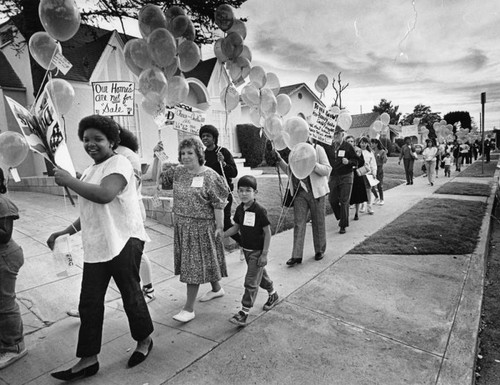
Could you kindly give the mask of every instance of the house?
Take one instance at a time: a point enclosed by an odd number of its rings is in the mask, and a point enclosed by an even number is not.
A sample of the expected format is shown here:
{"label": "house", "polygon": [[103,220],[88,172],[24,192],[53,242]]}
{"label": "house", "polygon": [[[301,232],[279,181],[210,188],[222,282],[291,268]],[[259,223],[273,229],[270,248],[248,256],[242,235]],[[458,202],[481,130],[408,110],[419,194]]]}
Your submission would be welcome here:
{"label": "house", "polygon": [[366,113],[351,115],[352,119],[352,123],[350,128],[348,129],[346,134],[352,136],[356,138],[369,135],[369,131],[375,121],[379,119],[380,114],[377,112],[373,112],[369,113]]}

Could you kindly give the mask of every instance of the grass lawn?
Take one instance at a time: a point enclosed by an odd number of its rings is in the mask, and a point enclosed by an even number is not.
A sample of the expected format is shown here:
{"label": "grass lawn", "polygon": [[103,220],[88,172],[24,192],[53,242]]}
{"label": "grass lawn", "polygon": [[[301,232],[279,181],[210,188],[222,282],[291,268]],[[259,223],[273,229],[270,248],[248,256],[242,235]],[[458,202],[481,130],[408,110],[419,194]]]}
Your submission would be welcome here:
{"label": "grass lawn", "polygon": [[450,182],[442,186],[434,193],[439,194],[453,194],[457,195],[478,196],[489,196],[491,193],[491,188],[490,184],[476,183],[466,183],[454,182]]}
{"label": "grass lawn", "polygon": [[497,161],[492,159],[490,163],[483,163],[480,161],[476,162],[463,171],[459,173],[458,177],[492,177],[496,171]]}
{"label": "grass lawn", "polygon": [[482,202],[447,199],[426,198],[411,208],[388,225],[374,234],[349,252],[355,254],[401,254],[406,255],[419,254],[466,254],[474,251],[484,215],[487,205]]}

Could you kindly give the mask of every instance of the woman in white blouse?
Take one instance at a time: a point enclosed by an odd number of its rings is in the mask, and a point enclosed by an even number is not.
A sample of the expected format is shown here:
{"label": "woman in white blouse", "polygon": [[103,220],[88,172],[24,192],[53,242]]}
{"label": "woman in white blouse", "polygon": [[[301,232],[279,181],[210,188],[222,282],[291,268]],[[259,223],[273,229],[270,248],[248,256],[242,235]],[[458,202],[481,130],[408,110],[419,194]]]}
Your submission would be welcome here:
{"label": "woman in white blouse", "polygon": [[435,144],[433,140],[427,138],[426,143],[426,147],[423,151],[422,155],[426,166],[428,180],[431,186],[433,186],[435,177],[435,172],[436,160],[438,151],[438,147]]}
{"label": "woman in white blouse", "polygon": [[[374,178],[376,178],[377,172],[377,165],[375,157],[371,149],[370,143],[369,139],[365,137],[361,137],[359,141],[359,145],[361,149],[365,164],[369,169],[368,173],[365,175],[365,186],[367,190],[367,212],[373,215],[374,213],[372,207],[372,199],[371,186],[370,184],[366,175],[371,175]],[[365,210],[361,209],[360,211],[362,212]]]}

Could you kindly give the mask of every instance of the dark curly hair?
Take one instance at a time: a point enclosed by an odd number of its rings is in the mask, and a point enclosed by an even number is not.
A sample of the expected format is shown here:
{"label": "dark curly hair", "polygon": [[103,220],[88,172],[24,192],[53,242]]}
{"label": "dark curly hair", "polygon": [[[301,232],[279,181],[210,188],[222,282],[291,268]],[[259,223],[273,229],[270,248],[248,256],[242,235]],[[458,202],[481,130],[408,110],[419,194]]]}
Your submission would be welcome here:
{"label": "dark curly hair", "polygon": [[134,152],[138,153],[139,147],[138,140],[137,138],[131,131],[121,127],[119,137],[120,135],[120,145],[128,148]]}
{"label": "dark curly hair", "polygon": [[0,192],[1,194],[5,194],[7,192],[6,183],[3,170],[0,166]]}
{"label": "dark curly hair", "polygon": [[91,115],[82,119],[79,124],[78,131],[78,137],[82,142],[84,133],[87,129],[95,129],[101,131],[112,144],[113,142],[113,149],[117,149],[116,148],[120,142],[120,134],[121,126],[116,122],[112,119],[108,117],[99,115]]}

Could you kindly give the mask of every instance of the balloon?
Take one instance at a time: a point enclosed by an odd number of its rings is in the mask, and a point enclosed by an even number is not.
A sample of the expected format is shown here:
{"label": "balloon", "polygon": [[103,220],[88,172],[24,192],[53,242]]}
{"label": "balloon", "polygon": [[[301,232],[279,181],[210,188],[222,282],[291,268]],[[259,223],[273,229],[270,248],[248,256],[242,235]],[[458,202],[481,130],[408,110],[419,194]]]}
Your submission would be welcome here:
{"label": "balloon", "polygon": [[223,105],[225,109],[225,111],[229,112],[233,110],[238,106],[239,102],[239,95],[237,91],[232,85],[228,85],[221,91],[220,98],[221,102]]}
{"label": "balloon", "polygon": [[252,60],[252,55],[250,50],[248,46],[244,45],[243,44],[243,48],[242,52],[239,57],[243,57],[249,60],[250,63]]}
{"label": "balloon", "polygon": [[258,107],[251,107],[249,112],[250,118],[253,124],[258,127],[262,127],[264,123],[263,124],[263,119],[261,115],[260,111]]}
{"label": "balloon", "polygon": [[265,116],[276,113],[277,106],[277,102],[276,98],[271,90],[267,88],[263,88],[260,92],[260,109],[261,111]]}
{"label": "balloon", "polygon": [[141,34],[143,38],[147,38],[155,29],[160,28],[167,29],[167,20],[160,7],[152,4],[147,4],[141,8],[138,14],[138,19],[139,29]]}
{"label": "balloon", "polygon": [[309,136],[309,125],[305,120],[300,117],[291,117],[286,120],[285,125],[285,130],[290,136],[290,141],[288,147],[292,148],[299,143],[306,142]]}
{"label": "balloon", "polygon": [[223,53],[230,59],[235,59],[240,55],[243,50],[243,41],[242,37],[238,34],[234,32],[230,33],[223,39],[221,48]]}
{"label": "balloon", "polygon": [[223,53],[222,48],[222,43],[224,39],[225,38],[221,38],[217,40],[214,45],[214,53],[217,58],[219,62],[224,63],[228,61],[230,59]]}
{"label": "balloon", "polygon": [[45,87],[49,94],[56,107],[57,112],[61,115],[65,114],[70,110],[74,100],[75,96],[75,92],[72,86],[68,81],[61,79],[57,78],[53,78],[48,81]]}
{"label": "balloon", "polygon": [[340,113],[340,108],[338,106],[334,105],[330,108],[330,113],[333,115],[339,115]]}
{"label": "balloon", "polygon": [[166,29],[160,28],[155,30],[148,36],[147,41],[147,46],[151,57],[159,67],[166,67],[172,64],[175,59],[177,49],[175,40],[171,33]]}
{"label": "balloon", "polygon": [[245,85],[241,91],[241,96],[244,103],[250,106],[258,106],[260,103],[260,96],[259,91],[255,86],[253,83],[248,83],[250,84]]}
{"label": "balloon", "polygon": [[264,87],[271,89],[276,96],[278,95],[280,88],[280,83],[278,77],[275,73],[269,72],[266,75],[266,81]]}
{"label": "balloon", "polygon": [[45,30],[55,39],[59,41],[66,41],[72,38],[76,33],[80,27],[81,17],[78,9],[74,0],[41,0],[38,9],[40,20]]}
{"label": "balloon", "polygon": [[440,123],[436,121],[436,122],[433,123],[433,128],[437,131],[441,125]]}
{"label": "balloon", "polygon": [[266,119],[264,125],[264,129],[267,136],[270,140],[274,140],[282,131],[283,127],[283,122],[281,118],[277,115],[273,114]]}
{"label": "balloon", "polygon": [[293,147],[289,155],[289,162],[290,168],[295,177],[299,179],[303,179],[309,176],[313,171],[316,165],[316,151],[312,145],[308,143],[299,143]]}
{"label": "balloon", "polygon": [[57,53],[61,54],[62,52],[61,45],[55,40],[46,32],[35,32],[31,37],[28,44],[30,53],[38,64],[42,67],[47,70],[52,70],[56,68],[55,64],[51,63],[53,56]]}
{"label": "balloon", "polygon": [[388,125],[390,121],[390,115],[388,113],[384,112],[385,113],[382,113],[380,117],[380,121],[381,121],[383,125]]}
{"label": "balloon", "polygon": [[1,133],[0,134],[0,162],[4,164],[8,167],[16,167],[22,163],[25,159],[29,151],[29,147],[24,136],[19,133],[11,131],[6,131]]}
{"label": "balloon", "polygon": [[142,71],[139,77],[139,90],[144,96],[151,92],[155,92],[162,96],[162,97],[166,97],[167,93],[167,80],[164,74],[160,69],[156,68],[149,68]]}
{"label": "balloon", "polygon": [[185,78],[178,76],[174,76],[168,81],[167,96],[167,102],[169,106],[175,105],[179,103],[183,103],[186,99],[188,95],[189,91],[189,85]]}
{"label": "balloon", "polygon": [[217,7],[215,14],[215,22],[218,27],[224,32],[229,30],[232,26],[234,22],[234,13],[232,7],[226,4],[222,4]]}
{"label": "balloon", "polygon": [[291,100],[289,96],[285,94],[281,94],[276,97],[277,101],[277,113],[282,116],[287,115],[291,108]]}
{"label": "balloon", "polygon": [[328,77],[324,74],[320,74],[317,79],[315,83],[315,87],[317,91],[321,93],[325,90],[328,85]]}
{"label": "balloon", "polygon": [[447,125],[447,121],[445,120],[441,120],[440,123],[442,125]]}
{"label": "balloon", "polygon": [[243,39],[245,39],[247,35],[247,30],[244,22],[238,19],[233,20],[233,24],[229,30],[226,32],[229,33],[234,32],[239,34],[242,38]]}
{"label": "balloon", "polygon": [[137,76],[139,76],[142,71],[141,67],[137,66],[132,58],[131,52],[131,48],[133,43],[130,43],[134,40],[128,40],[124,47],[124,53],[125,63],[131,72],[132,72]]}
{"label": "balloon", "polygon": [[250,69],[249,77],[250,81],[254,83],[259,89],[263,87],[267,80],[267,78],[266,74],[264,70],[261,66],[255,66]]}
{"label": "balloon", "polygon": [[196,30],[194,25],[192,21],[189,18],[189,22],[185,31],[181,36],[182,37],[188,40],[193,41],[195,40],[196,36]]}
{"label": "balloon", "polygon": [[184,40],[179,46],[177,50],[178,55],[179,59],[179,69],[183,72],[188,72],[192,70],[197,66],[200,61],[201,54],[197,44],[189,40]]}
{"label": "balloon", "polygon": [[284,131],[283,131],[278,134],[278,135],[273,141],[275,149],[279,151],[283,150],[288,147],[288,143],[290,142],[290,137],[288,133]]}
{"label": "balloon", "polygon": [[131,58],[134,64],[138,67],[142,69],[152,67],[153,63],[153,60],[149,52],[148,48],[148,44],[146,40],[142,39],[134,39],[128,41],[125,46],[125,50],[128,50]]}
{"label": "balloon", "polygon": [[452,131],[453,129],[453,125],[451,124],[447,124],[446,127],[448,130]]}
{"label": "balloon", "polygon": [[229,75],[233,81],[233,82],[237,83],[236,82],[241,76],[242,71],[241,70],[240,66],[236,63],[236,61],[229,60],[226,64],[226,68],[228,69],[229,73]]}
{"label": "balloon", "polygon": [[350,114],[345,112],[341,112],[337,118],[337,123],[342,129],[346,131],[351,127],[352,123],[352,118]]}
{"label": "balloon", "polygon": [[159,94],[154,92],[149,92],[151,93],[146,94],[144,98],[142,99],[141,106],[145,112],[152,116],[156,116],[158,114],[166,108],[165,100],[166,99]]}
{"label": "balloon", "polygon": [[170,30],[173,36],[176,38],[180,37],[187,33],[190,27],[188,26],[192,23],[189,17],[185,15],[180,15],[175,17],[172,21],[170,25]]}
{"label": "balloon", "polygon": [[178,69],[179,63],[179,58],[180,57],[176,56],[172,64],[168,66],[163,68],[163,72],[168,80],[169,80],[173,77],[172,76],[176,75]]}
{"label": "balloon", "polygon": [[167,29],[170,28],[171,23],[174,18],[180,15],[186,15],[186,13],[184,9],[179,6],[175,5],[173,5],[167,9],[165,13],[165,15],[167,22]]}
{"label": "balloon", "polygon": [[374,122],[372,127],[377,133],[381,131],[384,125],[382,122],[383,121],[378,120]]}
{"label": "balloon", "polygon": [[380,134],[382,136],[384,136],[388,134],[389,132],[389,128],[388,126],[384,126],[381,131]]}

